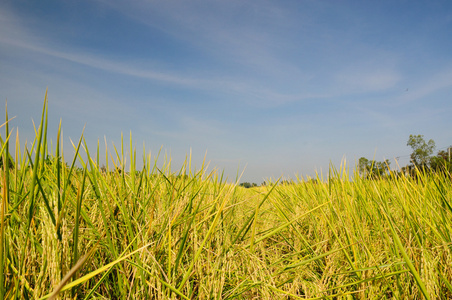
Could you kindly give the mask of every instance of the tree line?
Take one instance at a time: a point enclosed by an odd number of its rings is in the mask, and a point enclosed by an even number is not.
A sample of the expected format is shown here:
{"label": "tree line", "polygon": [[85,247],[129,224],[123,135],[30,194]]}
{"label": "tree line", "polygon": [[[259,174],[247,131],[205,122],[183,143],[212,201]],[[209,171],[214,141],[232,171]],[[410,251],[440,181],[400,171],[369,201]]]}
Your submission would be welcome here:
{"label": "tree line", "polygon": [[[446,172],[452,170],[452,146],[450,146],[445,150],[438,151],[436,155],[433,155],[436,147],[435,141],[431,139],[427,141],[425,140],[423,135],[410,135],[406,145],[412,147],[412,152],[410,155],[410,164],[402,168],[400,172],[410,176],[416,176],[416,171],[429,172]],[[371,178],[381,178],[389,175],[390,166],[390,162],[388,159],[381,161],[370,160],[364,157],[361,157],[358,162],[358,169],[360,177]],[[11,156],[0,155],[0,168],[3,168],[4,161],[8,161],[9,168],[14,168],[14,162]],[[255,183],[244,182],[239,185],[246,188],[256,187],[259,185]],[[48,155],[44,162],[47,164],[52,164],[53,162]],[[288,184],[293,183],[293,181],[285,180],[279,183],[282,184]],[[264,181],[261,185],[267,185],[268,183]],[[0,140],[1,144],[3,144],[3,140]]]}
{"label": "tree line", "polygon": [[[410,135],[406,145],[412,148],[412,152],[410,155],[410,163],[399,171],[391,171],[398,175],[401,173],[408,176],[416,176],[418,171],[425,172],[439,172],[444,173],[452,171],[452,146],[450,146],[445,150],[438,151],[436,155],[433,155],[436,147],[435,141],[431,139],[427,141],[425,140],[423,135]],[[383,161],[370,160],[364,157],[361,157],[358,162],[358,171],[360,176],[368,179],[383,178],[390,174],[390,161],[387,159]],[[258,184],[254,183],[244,182],[239,185],[246,188],[250,188],[258,186]],[[278,184],[289,184],[294,183],[292,180],[283,180]],[[265,180],[261,185],[264,186],[268,184]],[[316,180],[310,180],[314,182]]]}
{"label": "tree line", "polygon": [[[410,155],[410,163],[398,171],[410,176],[416,176],[416,171],[429,172],[445,172],[452,169],[452,162],[451,158],[452,146],[448,147],[447,150],[440,150],[437,155],[433,155],[436,147],[435,141],[431,139],[426,142],[423,135],[410,135],[406,145],[412,147],[412,152]],[[358,169],[360,176],[368,178],[379,178],[389,175],[390,163],[388,159],[381,162],[361,157],[358,162]]]}

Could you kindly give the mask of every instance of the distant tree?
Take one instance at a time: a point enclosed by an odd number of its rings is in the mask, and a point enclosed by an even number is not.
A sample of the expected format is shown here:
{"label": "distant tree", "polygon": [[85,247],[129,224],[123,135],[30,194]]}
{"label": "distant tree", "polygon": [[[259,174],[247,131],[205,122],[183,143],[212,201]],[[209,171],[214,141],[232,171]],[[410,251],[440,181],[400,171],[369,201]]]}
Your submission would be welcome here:
{"label": "distant tree", "polygon": [[430,162],[430,166],[432,170],[438,171],[451,170],[452,166],[451,151],[452,153],[452,146],[445,150],[447,151],[442,150],[438,152],[436,156],[431,157]]}
{"label": "distant tree", "polygon": [[361,157],[358,162],[358,168],[360,175],[367,176],[369,170],[370,162],[367,158],[363,157]]}
{"label": "distant tree", "polygon": [[258,185],[255,183],[243,182],[245,183],[240,183],[239,187],[240,186],[241,186],[245,188],[257,187]]}
{"label": "distant tree", "polygon": [[449,163],[452,159],[451,157],[452,153],[452,146],[451,146],[445,151],[446,150],[442,150],[437,153],[437,157],[440,157],[446,161],[449,161]]}
{"label": "distant tree", "polygon": [[245,183],[242,183],[239,185],[245,188],[250,188],[251,186],[252,185],[248,182],[243,182]]}
{"label": "distant tree", "polygon": [[424,140],[423,135],[410,135],[406,146],[410,146],[413,150],[410,157],[412,162],[415,166],[422,167],[428,167],[430,163],[430,156],[432,155],[435,148],[435,142],[431,139],[427,142]]}
{"label": "distant tree", "polygon": [[373,160],[369,160],[365,157],[361,157],[358,162],[358,166],[359,174],[365,178],[378,178],[386,175],[389,168],[390,164],[389,160],[385,160],[381,162],[380,162]]}

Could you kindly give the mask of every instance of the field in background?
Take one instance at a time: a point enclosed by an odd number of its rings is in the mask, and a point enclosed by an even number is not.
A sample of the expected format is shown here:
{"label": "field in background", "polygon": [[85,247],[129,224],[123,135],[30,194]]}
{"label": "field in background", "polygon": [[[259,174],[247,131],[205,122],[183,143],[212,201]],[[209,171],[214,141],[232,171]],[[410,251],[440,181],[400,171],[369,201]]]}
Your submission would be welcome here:
{"label": "field in background", "polygon": [[[0,242],[0,298],[35,299],[57,296],[65,299],[262,299],[452,299],[452,196],[451,173],[433,174],[419,174],[415,178],[395,175],[382,179],[367,180],[356,176],[351,182],[345,169],[330,169],[329,179],[289,184],[273,184],[247,189],[226,182],[219,173],[191,169],[189,157],[182,169],[173,172],[168,164],[158,168],[150,157],[144,159],[144,169],[135,171],[136,159],[133,153],[126,160],[132,163],[125,167],[124,149],[113,149],[107,154],[115,159],[116,165],[103,169],[98,165],[99,149],[92,153],[85,146],[83,138],[75,146],[76,156],[69,158],[62,155],[59,135],[53,150],[47,143],[46,102],[35,141],[26,148],[15,134],[3,136],[1,145],[3,168],[0,174],[1,187]],[[10,143],[15,142],[16,153],[9,153]],[[3,128],[9,133],[8,123]],[[76,167],[76,160],[83,168]]]}

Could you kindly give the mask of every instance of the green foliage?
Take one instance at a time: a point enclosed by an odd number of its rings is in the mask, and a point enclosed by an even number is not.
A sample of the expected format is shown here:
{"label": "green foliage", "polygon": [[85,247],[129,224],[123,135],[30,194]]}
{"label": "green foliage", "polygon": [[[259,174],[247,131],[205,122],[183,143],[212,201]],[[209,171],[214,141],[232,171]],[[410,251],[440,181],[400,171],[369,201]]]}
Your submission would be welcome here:
{"label": "green foliage", "polygon": [[424,140],[423,135],[410,135],[407,145],[411,147],[413,150],[411,157],[412,164],[401,169],[406,174],[417,177],[419,176],[419,172],[426,173],[430,173],[434,172],[444,174],[446,175],[448,170],[452,170],[452,163],[451,156],[452,146],[447,149],[446,151],[442,150],[439,151],[436,156],[432,156],[433,152],[435,148],[435,142],[431,139],[427,142]]}
{"label": "green foliage", "polygon": [[430,162],[430,156],[432,155],[435,148],[435,142],[431,139],[427,142],[424,140],[423,135],[410,135],[408,140],[407,145],[411,147],[413,151],[410,157],[413,164],[418,167],[424,167],[429,166]]}
{"label": "green foliage", "polygon": [[431,169],[437,172],[441,172],[445,170],[452,170],[452,156],[451,158],[452,152],[452,146],[445,150],[447,151],[442,150],[438,152],[436,156],[431,157],[430,161],[430,165]]}
{"label": "green foliage", "polygon": [[361,157],[358,162],[358,166],[359,174],[365,178],[381,178],[389,174],[388,171],[390,167],[390,163],[388,159],[382,162],[380,162],[373,160],[369,160],[365,157]]}
{"label": "green foliage", "polygon": [[243,182],[244,183],[240,183],[240,187],[241,186],[245,188],[250,188],[259,186],[255,183]]}

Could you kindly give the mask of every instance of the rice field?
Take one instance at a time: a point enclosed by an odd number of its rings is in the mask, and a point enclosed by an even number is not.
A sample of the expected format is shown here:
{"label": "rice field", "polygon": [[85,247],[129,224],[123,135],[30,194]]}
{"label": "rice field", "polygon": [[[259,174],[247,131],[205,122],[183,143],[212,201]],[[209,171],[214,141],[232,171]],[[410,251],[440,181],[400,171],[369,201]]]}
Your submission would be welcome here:
{"label": "rice field", "polygon": [[[118,149],[106,149],[104,153],[116,163],[103,167],[99,164],[100,148],[88,149],[83,136],[74,145],[75,155],[67,158],[62,152],[60,128],[56,137],[47,137],[47,103],[43,102],[42,121],[37,125],[35,141],[28,145],[22,145],[17,131],[10,130],[8,121],[2,127],[1,150],[3,165],[0,175],[1,188],[0,237],[0,299],[452,299],[452,179],[450,171],[440,174],[418,172],[416,178],[391,173],[386,179],[363,179],[356,174],[350,174],[346,165],[336,169],[332,167],[327,177],[309,181],[300,178],[295,184],[281,184],[276,180],[268,185],[247,189],[227,181],[220,172],[192,168],[190,155],[181,169],[173,171],[169,162],[159,166],[150,154],[142,158],[143,169],[137,170],[137,159],[135,149],[123,142]],[[51,147],[49,139],[57,142]]]}

